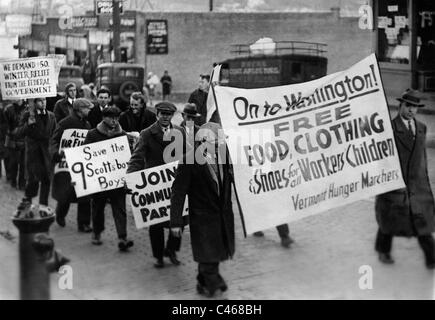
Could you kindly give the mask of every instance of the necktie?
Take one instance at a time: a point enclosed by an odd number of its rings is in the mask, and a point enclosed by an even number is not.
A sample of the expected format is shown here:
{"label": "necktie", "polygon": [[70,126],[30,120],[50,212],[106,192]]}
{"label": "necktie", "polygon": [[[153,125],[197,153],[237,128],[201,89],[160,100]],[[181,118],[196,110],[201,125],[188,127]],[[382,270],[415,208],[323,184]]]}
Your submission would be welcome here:
{"label": "necktie", "polygon": [[410,132],[411,132],[414,137],[415,135],[414,129],[412,125],[412,120],[408,120],[408,128]]}

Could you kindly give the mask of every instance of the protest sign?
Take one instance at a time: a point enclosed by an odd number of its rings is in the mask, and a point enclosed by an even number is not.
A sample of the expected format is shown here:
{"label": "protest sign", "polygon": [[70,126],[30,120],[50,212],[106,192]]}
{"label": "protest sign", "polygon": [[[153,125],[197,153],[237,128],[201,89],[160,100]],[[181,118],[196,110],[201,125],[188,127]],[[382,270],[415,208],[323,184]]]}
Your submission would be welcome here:
{"label": "protest sign", "polygon": [[75,183],[75,190],[78,198],[100,192],[122,188],[125,184],[125,177],[128,163],[131,157],[127,136],[120,137],[74,148],[65,149],[65,155],[72,181]]}
{"label": "protest sign", "polygon": [[[216,99],[225,133],[229,137],[228,145],[234,168],[235,182],[244,218],[247,234],[259,231],[382,193],[405,187],[378,66],[375,55],[371,55],[347,70],[307,83],[259,89],[241,89],[219,86],[215,87]],[[369,215],[375,208],[368,208]]]}
{"label": "protest sign", "polygon": [[[64,131],[62,136],[59,148],[59,152],[63,151],[68,148],[80,147],[84,143],[88,130],[78,129],[68,129]],[[64,156],[60,163],[55,164],[54,173],[55,174],[62,172],[68,172],[68,165]]]}
{"label": "protest sign", "polygon": [[57,95],[58,71],[56,74],[56,61],[51,57],[37,57],[35,58],[30,58],[4,61],[0,62],[0,81],[2,94],[4,99],[28,99],[44,97],[53,97]]}
{"label": "protest sign", "polygon": [[[130,200],[137,229],[141,229],[170,220],[170,202],[172,190],[172,185],[175,178],[178,162],[174,162],[165,165],[127,174],[126,179],[128,188],[132,190],[132,194],[130,196]],[[188,215],[187,199],[184,210],[184,215]]]}

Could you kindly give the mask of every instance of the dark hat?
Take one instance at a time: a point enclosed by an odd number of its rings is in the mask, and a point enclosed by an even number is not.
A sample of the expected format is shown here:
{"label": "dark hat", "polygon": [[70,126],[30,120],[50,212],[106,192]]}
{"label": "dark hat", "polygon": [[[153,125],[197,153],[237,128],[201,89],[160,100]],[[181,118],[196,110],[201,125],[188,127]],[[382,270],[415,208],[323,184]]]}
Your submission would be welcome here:
{"label": "dark hat", "polygon": [[118,107],[114,106],[109,106],[104,109],[103,108],[102,115],[104,117],[119,117],[121,113],[121,111]]}
{"label": "dark hat", "polygon": [[178,110],[177,109],[175,105],[169,102],[162,102],[158,104],[157,103],[156,107],[155,107],[158,112],[160,111],[174,113]]}
{"label": "dark hat", "polygon": [[198,113],[196,104],[191,103],[187,103],[189,104],[186,104],[182,113],[183,114],[188,115],[194,117],[199,117],[202,115]]}
{"label": "dark hat", "polygon": [[87,99],[83,98],[78,98],[80,99],[75,100],[73,104],[73,110],[77,110],[81,108],[92,108],[93,106],[91,102]]}
{"label": "dark hat", "polygon": [[405,102],[413,105],[417,107],[423,107],[424,105],[425,104],[421,103],[421,98],[422,100],[421,94],[418,90],[408,89],[403,93],[401,98],[397,98],[397,100],[401,102]]}

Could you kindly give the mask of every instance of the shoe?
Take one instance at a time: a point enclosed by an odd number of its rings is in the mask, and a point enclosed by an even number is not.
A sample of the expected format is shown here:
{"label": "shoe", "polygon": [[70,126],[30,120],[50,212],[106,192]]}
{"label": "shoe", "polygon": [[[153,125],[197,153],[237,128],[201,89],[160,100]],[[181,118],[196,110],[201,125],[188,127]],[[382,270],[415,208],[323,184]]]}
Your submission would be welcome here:
{"label": "shoe", "polygon": [[257,232],[256,231],[253,235],[256,237],[264,237],[264,233],[261,231]]}
{"label": "shoe", "polygon": [[393,264],[394,262],[394,261],[389,253],[379,253],[379,259],[382,263],[387,264]]}
{"label": "shoe", "polygon": [[93,233],[92,238],[92,244],[95,245],[99,246],[102,245],[101,236],[100,234]]}
{"label": "shoe", "polygon": [[176,253],[173,251],[169,251],[171,250],[166,249],[164,253],[164,256],[169,258],[172,264],[176,265],[177,266],[181,264],[181,263],[177,258]]}
{"label": "shoe", "polygon": [[294,241],[290,236],[286,237],[281,238],[281,246],[285,248],[289,248]]}
{"label": "shoe", "polygon": [[120,239],[118,245],[119,250],[122,252],[124,252],[128,251],[129,248],[133,247],[134,244],[133,241],[125,239]]}
{"label": "shoe", "polygon": [[59,215],[56,215],[56,222],[60,227],[64,228],[66,226],[66,222],[64,217],[60,217]]}
{"label": "shoe", "polygon": [[426,267],[429,269],[435,269],[435,262],[431,263],[426,263]]}
{"label": "shoe", "polygon": [[155,268],[160,269],[164,268],[165,265],[163,259],[157,259],[155,264],[154,265]]}
{"label": "shoe", "polygon": [[94,230],[88,225],[82,225],[78,227],[78,231],[82,233],[90,233]]}

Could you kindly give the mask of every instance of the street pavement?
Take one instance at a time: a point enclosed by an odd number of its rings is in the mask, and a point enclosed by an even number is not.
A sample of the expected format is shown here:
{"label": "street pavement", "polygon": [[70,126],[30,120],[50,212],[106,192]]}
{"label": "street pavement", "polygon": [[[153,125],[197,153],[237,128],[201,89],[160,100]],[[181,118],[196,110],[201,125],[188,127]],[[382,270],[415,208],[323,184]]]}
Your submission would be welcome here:
{"label": "street pavement", "polygon": [[[434,299],[434,271],[426,270],[423,254],[415,238],[395,238],[392,253],[396,261],[395,265],[384,265],[380,263],[374,250],[374,240],[377,229],[374,211],[374,199],[371,198],[290,223],[291,235],[296,241],[289,250],[282,247],[276,229],[266,230],[264,239],[251,236],[244,238],[238,208],[234,206],[236,229],[236,253],[233,259],[222,264],[221,271],[229,286],[229,290],[217,299],[245,300],[333,299]],[[135,300],[191,300],[204,299],[196,293],[196,265],[192,258],[189,229],[185,230],[181,251],[178,255],[183,264],[176,268],[166,259],[166,268],[159,270],[153,268],[153,259],[147,230],[136,230],[130,208],[128,208],[128,232],[136,244],[129,253],[120,253],[117,248],[117,239],[110,206],[106,206],[106,230],[103,235],[104,244],[100,247],[92,246],[90,235],[77,233],[76,216],[76,205],[72,205],[67,220],[67,226],[63,229],[54,224],[50,232],[58,249],[71,260],[70,265],[73,271],[73,290],[61,290],[58,284],[61,274],[51,275],[51,299],[103,300],[108,299]],[[11,221],[11,217],[23,194],[9,186],[2,177],[0,181],[0,299],[19,299],[18,233]],[[364,290],[359,287],[361,274],[368,267],[372,270],[373,288]],[[435,149],[428,148],[429,173],[432,189],[435,185]],[[430,136],[435,136],[435,115],[418,115],[427,124]],[[55,202],[51,198],[50,206],[55,207]],[[179,114],[174,122],[181,120]]]}

